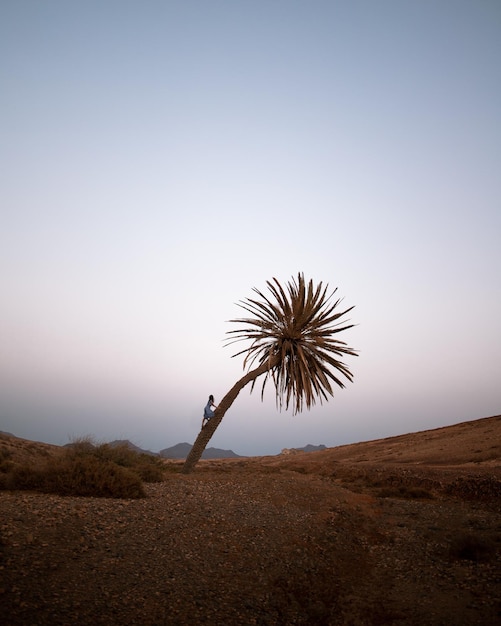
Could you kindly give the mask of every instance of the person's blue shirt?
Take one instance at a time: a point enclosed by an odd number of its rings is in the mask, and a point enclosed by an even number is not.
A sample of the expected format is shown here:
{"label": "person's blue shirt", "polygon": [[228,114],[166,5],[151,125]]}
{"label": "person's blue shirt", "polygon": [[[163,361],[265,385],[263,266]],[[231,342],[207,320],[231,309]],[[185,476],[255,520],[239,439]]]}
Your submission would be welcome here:
{"label": "person's blue shirt", "polygon": [[205,407],[204,410],[204,418],[209,419],[213,417],[214,417],[214,412],[211,407],[212,407],[212,403],[209,401]]}

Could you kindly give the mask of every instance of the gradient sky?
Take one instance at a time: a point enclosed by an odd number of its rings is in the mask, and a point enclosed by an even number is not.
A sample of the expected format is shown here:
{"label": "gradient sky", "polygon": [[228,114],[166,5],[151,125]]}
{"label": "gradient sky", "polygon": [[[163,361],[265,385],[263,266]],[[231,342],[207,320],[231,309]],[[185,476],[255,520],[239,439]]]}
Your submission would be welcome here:
{"label": "gradient sky", "polygon": [[299,271],[338,290],[356,326],[343,337],[361,355],[345,359],[355,378],[328,403],[297,415],[276,410],[272,389],[261,403],[259,391],[243,390],[209,444],[244,454],[278,454],[282,448],[321,443],[330,446],[417,431],[501,413],[501,5],[498,0],[254,1],[3,0],[0,4],[1,167],[0,208],[0,429],[25,438],[59,444],[89,434],[101,441],[124,437],[153,452],[196,437],[208,394],[219,400],[242,374],[242,363],[224,343],[229,319],[243,315],[236,304],[273,277],[285,282]]}

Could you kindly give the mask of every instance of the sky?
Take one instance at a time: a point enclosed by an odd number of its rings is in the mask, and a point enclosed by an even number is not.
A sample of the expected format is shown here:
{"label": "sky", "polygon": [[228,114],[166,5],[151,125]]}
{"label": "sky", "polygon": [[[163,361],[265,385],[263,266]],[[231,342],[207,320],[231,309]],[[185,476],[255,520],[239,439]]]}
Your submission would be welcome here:
{"label": "sky", "polygon": [[284,448],[323,444],[329,447],[434,428],[501,413],[501,5],[498,0],[309,0],[135,0],[2,0],[0,7],[0,167],[0,430],[25,438],[61,445],[87,435],[99,441],[127,439],[153,452],[196,438],[209,393],[219,401],[244,373],[235,346],[224,346],[231,320],[244,314],[237,304],[274,277],[285,283],[300,272],[336,291],[355,326],[342,337],[359,355],[344,359],[355,379],[328,401],[298,415],[276,408],[273,390],[260,399],[260,387],[243,389],[208,445],[247,455],[277,454]]}

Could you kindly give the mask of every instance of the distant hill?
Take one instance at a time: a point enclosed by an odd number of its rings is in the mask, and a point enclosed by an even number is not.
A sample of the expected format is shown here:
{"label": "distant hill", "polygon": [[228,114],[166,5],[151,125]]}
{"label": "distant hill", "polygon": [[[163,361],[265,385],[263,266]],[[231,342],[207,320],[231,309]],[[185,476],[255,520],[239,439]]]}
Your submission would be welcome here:
{"label": "distant hill", "polygon": [[179,443],[171,447],[164,449],[159,452],[159,456],[163,458],[178,459],[185,459],[191,449],[192,445],[186,442],[183,443]]}
{"label": "distant hill", "polygon": [[[159,454],[162,458],[175,459],[185,459],[189,453],[192,447],[192,445],[186,442],[161,450]],[[204,459],[233,458],[237,458],[241,457],[231,450],[226,450],[214,448],[206,448],[203,453],[201,458]]]}
{"label": "distant hill", "polygon": [[108,443],[112,447],[116,447],[125,446],[134,451],[140,454],[146,454],[154,456],[159,456],[159,454],[141,448],[137,446],[128,440],[115,440]]}
{"label": "distant hill", "polygon": [[326,448],[326,446],[322,444],[318,445],[307,444],[306,446],[302,448],[298,448],[298,450],[300,450],[304,452],[315,452],[323,450],[327,449]]}
{"label": "distant hill", "polygon": [[325,445],[322,444],[318,445],[307,444],[307,445],[301,448],[290,448],[292,449],[286,448],[282,449],[281,455],[292,455],[306,452],[306,453],[323,451],[327,449]]}

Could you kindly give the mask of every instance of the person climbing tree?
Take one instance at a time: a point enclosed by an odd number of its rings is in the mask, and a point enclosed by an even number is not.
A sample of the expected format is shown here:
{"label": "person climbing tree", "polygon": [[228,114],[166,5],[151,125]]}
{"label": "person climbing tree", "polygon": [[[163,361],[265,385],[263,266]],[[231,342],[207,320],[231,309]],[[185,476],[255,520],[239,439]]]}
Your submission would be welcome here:
{"label": "person climbing tree", "polygon": [[213,418],[215,414],[213,409],[217,408],[215,404],[214,403],[214,396],[210,395],[207,403],[204,409],[202,424],[202,428]]}
{"label": "person climbing tree", "polygon": [[[340,375],[352,382],[353,376],[348,367],[338,358],[344,355],[358,356],[356,351],[348,347],[344,341],[339,340],[334,336],[354,326],[339,320],[355,307],[336,312],[341,300],[330,301],[337,289],[328,295],[328,284],[324,288],[321,281],[315,287],[311,279],[307,284],[303,274],[299,273],[297,279],[291,279],[284,288],[276,278],[266,282],[271,295],[266,295],[254,288],[260,299],[246,299],[238,304],[253,317],[229,320],[245,327],[227,332],[233,337],[228,343],[249,340],[251,345],[232,356],[245,354],[243,367],[250,370],[226,394],[200,432],[183,466],[182,473],[189,474],[200,458],[207,444],[242,388],[250,382],[252,391],[257,378],[265,374],[261,394],[262,399],[267,381],[271,378],[275,387],[277,404],[281,409],[284,402],[286,410],[292,402],[293,413],[301,412],[304,406],[308,409],[316,403],[334,395],[331,382],[344,389],[345,384]],[[257,368],[249,369],[257,362]]]}

